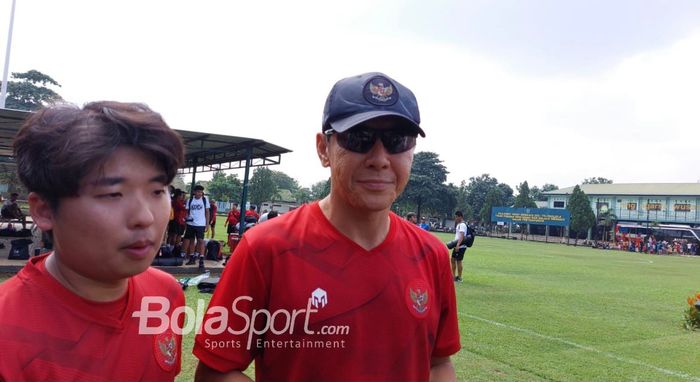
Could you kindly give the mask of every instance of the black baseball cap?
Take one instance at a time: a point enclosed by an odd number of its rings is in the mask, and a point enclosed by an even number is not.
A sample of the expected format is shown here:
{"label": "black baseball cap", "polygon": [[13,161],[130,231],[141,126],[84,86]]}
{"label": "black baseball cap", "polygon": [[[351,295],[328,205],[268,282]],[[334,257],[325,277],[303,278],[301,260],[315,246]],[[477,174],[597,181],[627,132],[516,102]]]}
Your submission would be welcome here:
{"label": "black baseball cap", "polygon": [[343,132],[361,123],[378,117],[389,116],[396,116],[402,118],[408,122],[407,126],[425,138],[425,134],[420,125],[420,115],[416,99],[412,91],[401,84],[397,81],[382,73],[376,72],[372,72],[342,79],[335,84],[328,95],[323,112],[322,129],[324,131],[331,129],[337,132]]}

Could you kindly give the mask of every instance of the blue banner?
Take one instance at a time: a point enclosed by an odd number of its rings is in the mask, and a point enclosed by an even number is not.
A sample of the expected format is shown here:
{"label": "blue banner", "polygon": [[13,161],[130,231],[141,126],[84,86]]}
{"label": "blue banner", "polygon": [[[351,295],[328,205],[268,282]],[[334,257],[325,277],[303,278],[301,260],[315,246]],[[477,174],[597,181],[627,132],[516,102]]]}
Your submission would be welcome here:
{"label": "blue banner", "polygon": [[568,226],[570,219],[570,212],[565,209],[533,208],[520,208],[492,207],[491,222],[501,222],[521,224],[532,224],[556,226]]}

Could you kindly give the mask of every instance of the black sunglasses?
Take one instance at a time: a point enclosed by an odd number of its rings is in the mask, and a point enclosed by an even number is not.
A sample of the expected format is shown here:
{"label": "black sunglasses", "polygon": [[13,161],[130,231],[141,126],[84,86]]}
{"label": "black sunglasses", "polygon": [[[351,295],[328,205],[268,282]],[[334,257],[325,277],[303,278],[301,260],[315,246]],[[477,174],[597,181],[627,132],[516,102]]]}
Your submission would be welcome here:
{"label": "black sunglasses", "polygon": [[409,150],[416,146],[417,133],[408,132],[404,129],[399,130],[393,129],[383,130],[356,126],[344,132],[340,133],[330,129],[324,131],[324,135],[329,136],[336,134],[338,144],[343,148],[350,151],[358,153],[368,153],[376,143],[377,139],[381,139],[383,145],[389,154],[398,154]]}

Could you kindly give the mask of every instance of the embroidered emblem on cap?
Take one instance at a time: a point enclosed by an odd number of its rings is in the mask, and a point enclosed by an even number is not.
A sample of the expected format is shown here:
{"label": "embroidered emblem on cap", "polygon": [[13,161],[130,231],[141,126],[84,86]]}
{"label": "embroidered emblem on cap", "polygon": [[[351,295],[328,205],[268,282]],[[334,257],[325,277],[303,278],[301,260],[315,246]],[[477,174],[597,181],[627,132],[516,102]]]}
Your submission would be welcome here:
{"label": "embroidered emblem on cap", "polygon": [[406,304],[411,314],[418,318],[422,318],[426,316],[430,309],[430,302],[431,294],[428,286],[426,282],[419,279],[417,279],[410,282],[406,288],[405,297]]}
{"label": "embroidered emblem on cap", "polygon": [[178,350],[177,341],[173,332],[169,330],[165,332],[154,336],[154,355],[159,366],[165,371],[171,371],[174,369],[178,356]]}
{"label": "embroidered emblem on cap", "polygon": [[398,100],[398,92],[395,85],[390,82],[387,78],[381,76],[377,76],[368,81],[363,90],[363,96],[369,103],[380,106],[389,106],[395,104]]}

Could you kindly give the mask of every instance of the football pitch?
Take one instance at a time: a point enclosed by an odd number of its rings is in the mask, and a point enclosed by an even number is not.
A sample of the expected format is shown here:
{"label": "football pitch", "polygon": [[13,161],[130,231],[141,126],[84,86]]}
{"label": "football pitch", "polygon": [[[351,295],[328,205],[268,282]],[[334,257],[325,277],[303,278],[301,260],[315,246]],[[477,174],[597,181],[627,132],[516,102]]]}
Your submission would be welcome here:
{"label": "football pitch", "polygon": [[660,256],[550,244],[477,237],[474,247],[466,253],[464,282],[456,285],[459,321],[463,349],[452,358],[460,380],[497,381],[617,381],[700,381],[700,333],[689,332],[682,328],[682,318],[688,296],[700,289],[700,258]]}
{"label": "football pitch", "polygon": [[[687,297],[700,290],[700,258],[649,255],[562,245],[479,237],[465,257],[464,282],[455,284],[462,346],[462,350],[452,357],[459,381],[700,381],[700,332],[687,332],[682,326]],[[193,377],[196,361],[191,352],[194,337],[190,334],[184,338],[182,371],[177,381],[190,381]],[[195,287],[186,291],[188,305],[196,309],[196,299],[209,300],[211,295],[198,293]],[[454,235],[437,234],[444,243]]]}

